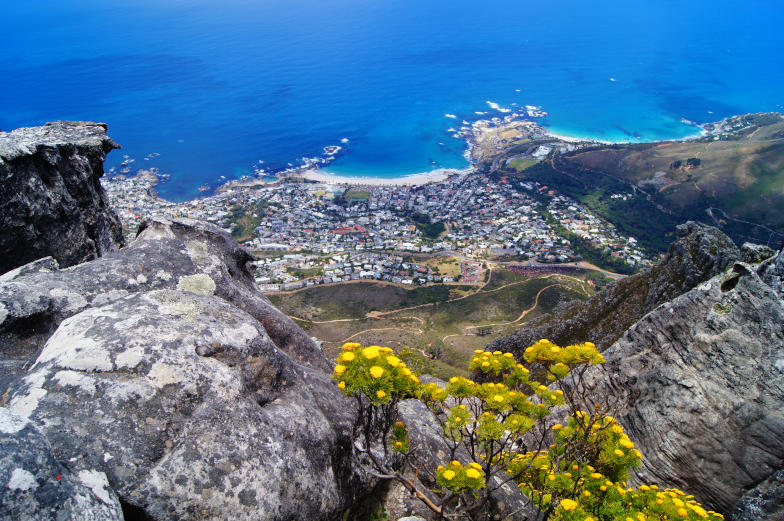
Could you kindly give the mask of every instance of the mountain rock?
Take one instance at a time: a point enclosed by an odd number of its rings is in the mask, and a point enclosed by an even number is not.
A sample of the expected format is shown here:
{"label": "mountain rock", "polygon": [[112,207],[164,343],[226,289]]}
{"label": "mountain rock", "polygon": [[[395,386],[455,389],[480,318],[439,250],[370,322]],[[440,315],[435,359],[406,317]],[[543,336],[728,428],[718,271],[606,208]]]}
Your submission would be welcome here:
{"label": "mountain rock", "polygon": [[146,222],[131,246],[63,271],[45,259],[0,280],[0,359],[15,354],[15,374],[6,378],[8,407],[22,418],[40,425],[58,461],[67,462],[74,473],[102,471],[126,510],[153,520],[232,519],[302,520],[336,519],[369,490],[371,479],[351,464],[351,429],[356,415],[352,402],[341,394],[329,376],[331,366],[313,340],[277,309],[256,288],[246,264],[254,258],[221,229],[205,223],[157,219]]}
{"label": "mountain rock", "polygon": [[[740,499],[748,510],[782,493],[780,485],[763,487],[742,500],[743,495],[763,483],[784,467],[784,304],[779,292],[784,278],[778,269],[784,262],[784,252],[775,258],[758,265],[735,263],[725,272],[651,311],[604,352],[606,364],[587,373],[588,387],[616,399],[616,417],[644,455],[643,466],[635,472],[637,481],[687,490],[706,506],[724,513],[731,513]],[[741,504],[737,519],[782,519],[778,517],[744,517]],[[777,506],[779,517],[784,511],[780,502]]]}
{"label": "mountain rock", "polygon": [[24,264],[46,256],[53,256],[63,268],[93,259],[115,249],[123,243],[122,228],[118,217],[110,207],[107,196],[99,181],[103,173],[103,162],[108,152],[120,147],[106,135],[106,124],[58,121],[41,127],[22,128],[9,132],[0,132],[0,252],[0,274]]}
{"label": "mountain rock", "polygon": [[745,494],[737,503],[731,514],[731,521],[784,521],[784,470],[781,470]]}
{"label": "mountain rock", "polygon": [[46,438],[36,426],[4,407],[0,407],[0,503],[0,518],[21,521],[123,521],[123,516],[117,495],[108,487],[105,474],[94,469],[84,470],[75,475],[56,459]]}
{"label": "mountain rock", "polygon": [[569,304],[559,311],[534,319],[513,335],[497,339],[489,344],[488,349],[516,352],[519,356],[525,348],[545,337],[559,345],[568,345],[588,341],[595,343],[600,349],[608,347],[638,320],[658,306],[680,295],[724,270],[729,265],[740,258],[740,252],[731,239],[718,229],[692,222],[677,226],[678,239],[672,243],[664,259],[656,266],[613,283],[584,302],[577,301]]}
{"label": "mountain rock", "polygon": [[271,304],[258,290],[246,265],[253,257],[227,233],[214,225],[188,220],[169,221],[164,219],[151,219],[142,224],[136,240],[129,246],[88,263],[57,271],[55,261],[42,259],[0,276],[0,359],[5,370],[0,376],[0,384],[34,362],[45,342],[63,320],[90,307],[100,306],[134,293],[160,289],[182,290],[212,294],[249,313],[262,324],[277,346],[298,362],[325,371],[332,371],[318,345],[290,319]]}

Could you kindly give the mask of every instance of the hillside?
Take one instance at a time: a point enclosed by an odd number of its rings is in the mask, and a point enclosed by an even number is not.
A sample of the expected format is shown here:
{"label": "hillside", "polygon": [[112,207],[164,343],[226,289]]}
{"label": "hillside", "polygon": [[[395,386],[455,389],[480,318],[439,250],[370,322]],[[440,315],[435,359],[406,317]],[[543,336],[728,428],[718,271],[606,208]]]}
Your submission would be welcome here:
{"label": "hillside", "polygon": [[697,141],[652,143],[639,145],[602,147],[565,155],[558,164],[558,169],[565,172],[577,173],[582,170],[598,171],[630,183],[651,196],[652,200],[676,216],[697,219],[707,223],[717,225],[737,240],[754,240],[765,243],[770,239],[772,245],[778,245],[784,235],[784,118],[776,114],[759,114],[737,118],[746,129],[719,139],[708,138]]}
{"label": "hillside", "polygon": [[507,165],[504,159],[520,152],[519,148],[511,147],[493,159],[495,175],[539,182],[581,202],[612,223],[621,231],[638,238],[643,245],[653,251],[663,252],[674,238],[672,231],[676,225],[687,220],[694,220],[718,227],[739,243],[750,241],[777,247],[784,239],[784,120],[781,114],[764,113],[739,116],[708,127],[711,134],[698,140],[592,146],[553,156],[534,164],[526,163],[522,169],[513,162]]}
{"label": "hillside", "polygon": [[268,295],[272,303],[294,319],[313,336],[321,340],[328,355],[336,354],[343,343],[348,340],[369,344],[387,345],[396,348],[409,348],[411,357],[416,358],[423,370],[444,377],[465,373],[466,365],[474,350],[485,346],[489,340],[511,333],[523,323],[554,310],[565,302],[585,299],[594,291],[585,272],[572,276],[551,274],[533,277],[524,277],[510,272],[499,266],[492,270],[488,282],[479,289],[468,286],[441,285],[409,289],[384,283],[362,282],[313,287],[294,292]]}

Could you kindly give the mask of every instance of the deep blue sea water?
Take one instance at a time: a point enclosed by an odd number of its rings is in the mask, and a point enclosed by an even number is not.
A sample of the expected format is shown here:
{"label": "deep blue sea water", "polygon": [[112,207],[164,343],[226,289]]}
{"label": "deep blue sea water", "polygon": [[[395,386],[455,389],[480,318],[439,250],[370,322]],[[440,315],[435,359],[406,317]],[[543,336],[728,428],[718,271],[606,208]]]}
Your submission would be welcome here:
{"label": "deep blue sea water", "polygon": [[[487,102],[541,105],[551,116],[541,121],[557,133],[616,141],[678,138],[696,133],[682,118],[702,123],[745,112],[782,110],[784,103],[784,4],[779,0],[678,0],[624,1],[428,0],[133,0],[43,0],[4,4],[0,52],[0,130],[60,119],[107,121],[110,135],[125,148],[109,155],[108,166],[117,165],[126,153],[136,159],[134,166],[156,166],[173,177],[160,188],[163,195],[177,200],[195,196],[200,185],[243,175],[259,165],[277,170],[348,138],[341,154],[328,170],[345,175],[391,176],[426,171],[436,167],[465,167],[464,142],[450,137],[446,129],[455,124],[445,113],[476,120],[475,111],[489,111]],[[146,162],[142,157],[154,151],[161,155]]]}

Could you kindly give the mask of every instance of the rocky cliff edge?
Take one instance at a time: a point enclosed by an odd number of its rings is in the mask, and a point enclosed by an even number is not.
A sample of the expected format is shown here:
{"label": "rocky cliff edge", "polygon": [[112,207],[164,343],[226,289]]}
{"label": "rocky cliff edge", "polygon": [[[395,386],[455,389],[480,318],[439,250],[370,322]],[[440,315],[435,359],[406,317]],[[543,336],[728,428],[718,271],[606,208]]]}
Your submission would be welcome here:
{"label": "rocky cliff edge", "polygon": [[123,244],[122,228],[118,217],[110,207],[107,196],[99,181],[103,173],[103,162],[108,152],[120,147],[106,135],[106,125],[99,123],[58,121],[40,127],[22,128],[7,133],[0,131],[0,252],[0,274],[44,256],[53,256],[63,268],[93,259],[115,249]]}

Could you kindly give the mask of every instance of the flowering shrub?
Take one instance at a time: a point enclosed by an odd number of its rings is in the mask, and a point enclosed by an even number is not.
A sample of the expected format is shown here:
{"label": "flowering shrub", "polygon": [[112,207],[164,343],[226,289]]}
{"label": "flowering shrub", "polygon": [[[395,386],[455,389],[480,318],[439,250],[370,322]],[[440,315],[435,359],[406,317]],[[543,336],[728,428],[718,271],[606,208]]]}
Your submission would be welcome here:
{"label": "flowering shrub", "polygon": [[[616,420],[608,414],[610,407],[587,396],[581,377],[588,366],[605,362],[594,344],[588,343],[561,347],[543,339],[525,350],[523,366],[511,353],[476,351],[468,366],[482,383],[463,377],[452,377],[444,387],[435,383],[423,384],[389,348],[346,343],[339,355],[333,376],[341,390],[358,401],[359,414],[355,431],[357,455],[374,469],[378,477],[398,480],[442,519],[491,519],[492,495],[507,483],[514,483],[538,510],[540,520],[567,521],[609,521],[722,520],[722,515],[704,510],[692,497],[676,489],[659,490],[656,486],[627,487],[628,470],[640,465],[642,456]],[[431,495],[411,475],[410,444],[407,427],[395,418],[398,400],[415,397],[427,404],[439,419],[451,460],[437,467]]]}

